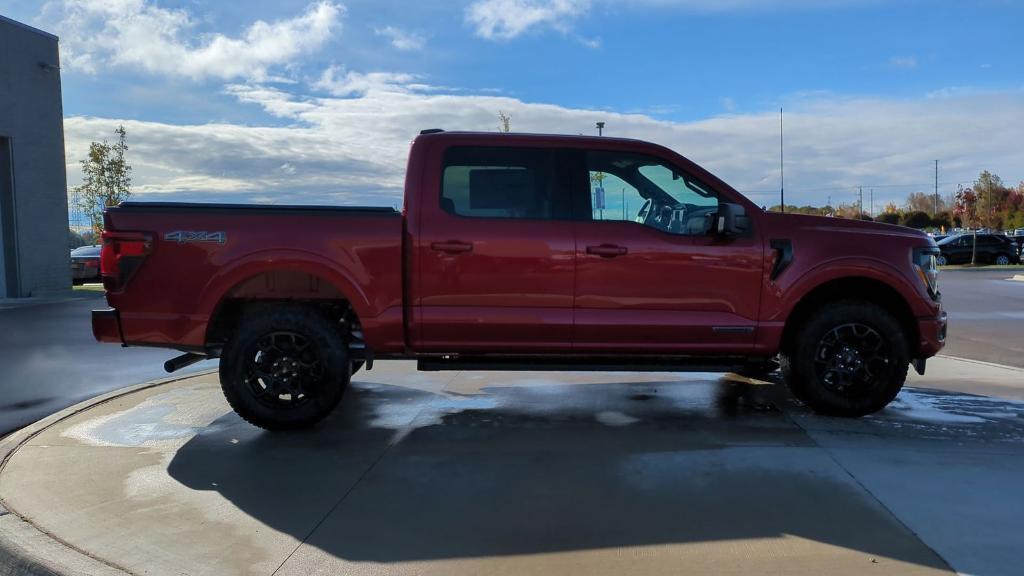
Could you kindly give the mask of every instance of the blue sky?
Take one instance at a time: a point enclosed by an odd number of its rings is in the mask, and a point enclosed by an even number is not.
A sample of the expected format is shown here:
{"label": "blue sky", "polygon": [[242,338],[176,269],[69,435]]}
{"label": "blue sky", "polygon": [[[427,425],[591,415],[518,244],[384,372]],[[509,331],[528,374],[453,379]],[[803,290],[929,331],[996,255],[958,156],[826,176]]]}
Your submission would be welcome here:
{"label": "blue sky", "polygon": [[1018,137],[1024,122],[1024,53],[1019,37],[1024,3],[1008,1],[720,0],[476,0],[433,2],[349,1],[55,0],[46,3],[0,0],[0,13],[60,35],[70,186],[78,183],[76,161],[90,141],[105,138],[120,121],[128,127],[139,195],[145,199],[400,203],[401,173],[409,139],[421,128],[496,129],[498,109],[510,113],[514,131],[592,132],[594,120],[607,121],[606,134],[643,138],[666,144],[708,167],[763,204],[778,186],[777,110],[787,109],[787,196],[801,203],[848,202],[858,186],[875,187],[878,206],[931,186],[934,159],[939,159],[942,192],[949,193],[987,168],[1012,183],[1024,178],[1024,153]]}

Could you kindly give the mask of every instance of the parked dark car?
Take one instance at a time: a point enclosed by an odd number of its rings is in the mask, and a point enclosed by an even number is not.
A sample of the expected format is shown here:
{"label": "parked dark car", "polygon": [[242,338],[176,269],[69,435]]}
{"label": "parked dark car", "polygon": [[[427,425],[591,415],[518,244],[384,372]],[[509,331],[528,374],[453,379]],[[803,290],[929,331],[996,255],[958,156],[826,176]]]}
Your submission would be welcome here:
{"label": "parked dark car", "polygon": [[1014,231],[1012,238],[1013,237],[1016,241],[1018,249],[1018,254],[1024,253],[1024,228],[1019,228]]}
{"label": "parked dark car", "polygon": [[975,252],[975,263],[1006,265],[1019,263],[1020,259],[1018,247],[1012,239],[1002,234],[972,234],[968,233],[949,237],[937,243],[941,253],[937,258],[937,263],[941,265],[970,263],[972,259],[972,251]]}
{"label": "parked dark car", "polygon": [[73,250],[70,255],[70,260],[72,279],[74,285],[80,285],[86,282],[101,282],[100,269],[100,255],[102,247],[101,245],[79,247]]}

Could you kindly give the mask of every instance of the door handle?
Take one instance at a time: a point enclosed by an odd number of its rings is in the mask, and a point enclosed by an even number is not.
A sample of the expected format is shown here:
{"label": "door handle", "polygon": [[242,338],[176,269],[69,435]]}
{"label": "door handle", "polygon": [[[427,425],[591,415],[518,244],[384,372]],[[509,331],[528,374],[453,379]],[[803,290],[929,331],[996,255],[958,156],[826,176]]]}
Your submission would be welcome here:
{"label": "door handle", "polygon": [[430,245],[433,250],[443,252],[455,254],[470,252],[473,248],[472,244],[458,241],[449,241],[445,242],[435,242]]}
{"label": "door handle", "polygon": [[627,254],[629,250],[625,247],[608,244],[600,244],[602,245],[587,246],[587,253],[589,254],[598,255],[605,258],[610,258]]}

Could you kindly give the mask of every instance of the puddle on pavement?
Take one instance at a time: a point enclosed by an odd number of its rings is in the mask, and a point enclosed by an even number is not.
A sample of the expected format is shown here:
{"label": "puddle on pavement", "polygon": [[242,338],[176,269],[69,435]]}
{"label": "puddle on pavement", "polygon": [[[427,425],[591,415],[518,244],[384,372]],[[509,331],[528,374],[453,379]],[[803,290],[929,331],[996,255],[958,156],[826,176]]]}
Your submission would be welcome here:
{"label": "puddle on pavement", "polygon": [[857,419],[817,417],[804,407],[788,408],[788,412],[805,427],[820,431],[830,431],[869,435],[888,438],[951,440],[959,442],[965,440],[1008,442],[1024,442],[1024,402],[982,396],[908,387],[903,389],[892,403],[880,412]]}
{"label": "puddle on pavement", "polygon": [[153,447],[173,443],[183,443],[201,431],[211,431],[209,424],[224,413],[225,404],[209,401],[208,392],[189,387],[174,389],[153,395],[135,405],[123,410],[105,414],[100,414],[68,427],[61,435],[89,445],[120,447]]}

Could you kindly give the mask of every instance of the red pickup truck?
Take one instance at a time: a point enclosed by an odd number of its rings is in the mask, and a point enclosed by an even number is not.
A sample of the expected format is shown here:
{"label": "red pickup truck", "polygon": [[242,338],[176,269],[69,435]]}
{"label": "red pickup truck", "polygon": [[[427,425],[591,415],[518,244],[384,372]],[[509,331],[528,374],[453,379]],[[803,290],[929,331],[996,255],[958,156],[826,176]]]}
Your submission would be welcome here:
{"label": "red pickup truck", "polygon": [[445,369],[747,371],[770,370],[776,358],[794,395],[819,413],[855,416],[878,411],[897,396],[911,364],[918,370],[943,347],[947,322],[937,289],[936,244],[923,233],[907,228],[864,221],[765,212],[707,171],[669,149],[640,141],[602,137],[466,133],[426,130],[413,141],[407,167],[404,209],[155,203],[125,203],[106,212],[101,268],[110,309],[93,311],[93,330],[98,341],[172,348],[186,353],[166,363],[169,371],[203,358],[220,358],[220,380],[229,403],[245,420],[268,429],[301,428],[322,419],[337,405],[353,372],[382,358],[415,358],[421,371]]}

